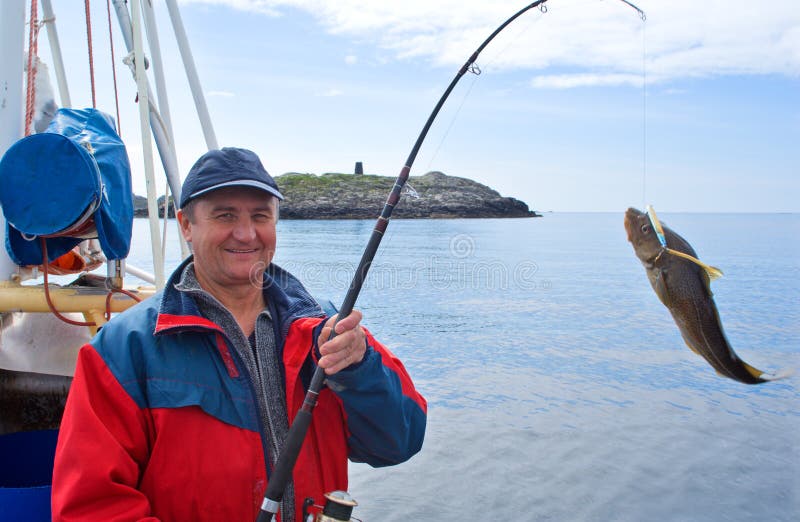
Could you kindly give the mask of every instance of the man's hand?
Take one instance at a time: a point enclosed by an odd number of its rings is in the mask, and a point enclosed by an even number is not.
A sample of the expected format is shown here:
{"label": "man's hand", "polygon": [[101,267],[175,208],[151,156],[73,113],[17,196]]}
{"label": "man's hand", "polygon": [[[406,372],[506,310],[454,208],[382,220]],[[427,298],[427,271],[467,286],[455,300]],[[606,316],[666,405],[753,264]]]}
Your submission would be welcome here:
{"label": "man's hand", "polygon": [[326,375],[332,375],[351,365],[359,363],[363,360],[366,350],[366,335],[360,325],[362,314],[359,310],[353,310],[351,314],[336,324],[336,337],[328,342],[334,324],[339,314],[328,319],[317,340],[321,357],[318,362],[318,366],[324,369]]}

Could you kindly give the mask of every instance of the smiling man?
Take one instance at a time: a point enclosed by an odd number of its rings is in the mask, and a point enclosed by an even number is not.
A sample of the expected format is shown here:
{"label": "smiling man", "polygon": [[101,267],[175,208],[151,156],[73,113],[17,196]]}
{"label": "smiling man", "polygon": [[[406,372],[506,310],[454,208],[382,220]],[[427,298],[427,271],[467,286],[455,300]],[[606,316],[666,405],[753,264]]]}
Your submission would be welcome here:
{"label": "smiling man", "polygon": [[178,267],[161,293],[111,320],[80,353],[59,436],[53,480],[53,520],[255,520],[270,476],[288,432],[289,423],[301,406],[315,365],[325,369],[328,386],[321,391],[312,423],[281,506],[281,521],[300,520],[302,502],[309,497],[321,505],[324,492],[347,488],[347,459],[382,467],[404,461],[421,449],[426,424],[426,405],[399,360],[360,325],[362,313],[355,311],[336,325],[337,337],[328,341],[333,323],[295,277],[273,264],[281,192],[254,152],[228,147],[206,153],[195,163],[184,182],[178,217],[183,234],[194,254]]}

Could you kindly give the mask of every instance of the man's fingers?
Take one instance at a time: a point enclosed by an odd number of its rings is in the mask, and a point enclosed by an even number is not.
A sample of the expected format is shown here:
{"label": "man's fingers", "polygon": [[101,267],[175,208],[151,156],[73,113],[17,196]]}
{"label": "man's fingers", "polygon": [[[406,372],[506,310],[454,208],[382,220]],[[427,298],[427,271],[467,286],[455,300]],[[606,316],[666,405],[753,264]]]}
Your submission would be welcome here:
{"label": "man's fingers", "polygon": [[318,345],[320,347],[330,339],[331,334],[333,330],[331,326],[326,326],[322,328],[318,341]]}
{"label": "man's fingers", "polygon": [[[324,369],[326,374],[331,375],[363,359],[365,349],[364,332],[360,327],[362,316],[360,311],[354,310],[349,316],[336,323],[337,315],[327,320],[319,335],[318,344],[321,357],[318,362],[319,366]],[[337,333],[335,338],[331,339],[333,328]]]}
{"label": "man's fingers", "polygon": [[343,349],[326,353],[329,350],[320,351],[323,353],[323,357],[319,361],[319,366],[326,370],[326,374],[332,374],[348,366],[354,362],[354,352],[348,347]]}
{"label": "man's fingers", "polygon": [[345,368],[351,364],[350,355],[344,351],[328,355],[327,355],[320,360],[320,365],[328,375],[333,374]]}
{"label": "man's fingers", "polygon": [[358,310],[353,310],[350,315],[344,318],[336,324],[336,333],[340,334],[348,330],[352,330],[358,326],[362,318],[362,313]]}
{"label": "man's fingers", "polygon": [[331,332],[332,328],[324,327],[320,335],[320,342],[318,342],[320,353],[324,355],[332,353],[336,353],[347,350],[355,342],[354,339],[357,339],[358,332],[350,330],[342,334],[338,334],[334,339],[330,340]]}

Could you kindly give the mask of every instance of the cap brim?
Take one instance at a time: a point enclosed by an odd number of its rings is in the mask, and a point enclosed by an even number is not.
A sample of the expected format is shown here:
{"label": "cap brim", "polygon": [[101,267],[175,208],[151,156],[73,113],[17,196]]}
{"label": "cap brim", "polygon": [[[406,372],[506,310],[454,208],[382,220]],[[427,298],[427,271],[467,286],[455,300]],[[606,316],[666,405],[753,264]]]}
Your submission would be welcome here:
{"label": "cap brim", "polygon": [[193,199],[207,193],[221,188],[237,186],[246,187],[250,187],[262,190],[276,197],[280,200],[284,200],[283,195],[275,188],[263,183],[253,180],[236,180],[215,185],[196,192],[190,195],[187,199],[187,203]]}

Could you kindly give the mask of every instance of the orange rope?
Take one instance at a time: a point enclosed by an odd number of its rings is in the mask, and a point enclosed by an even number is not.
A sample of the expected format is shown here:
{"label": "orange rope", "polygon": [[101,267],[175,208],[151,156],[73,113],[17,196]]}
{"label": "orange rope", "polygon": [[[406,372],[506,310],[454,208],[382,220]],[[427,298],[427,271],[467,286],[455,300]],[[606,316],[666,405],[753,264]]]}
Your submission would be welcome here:
{"label": "orange rope", "polygon": [[115,65],[115,58],[113,37],[110,7],[110,0],[107,0],[107,5],[108,23],[110,47],[111,55],[112,69],[115,97],[117,120],[117,133],[121,138],[121,126],[119,104],[119,97],[118,93],[116,72]]}
{"label": "orange rope", "polygon": [[[47,251],[47,247],[45,238],[40,236],[41,245],[43,256],[43,264],[44,288],[46,301],[51,312],[60,320],[68,324],[76,326],[90,327],[99,326],[94,322],[86,322],[76,321],[68,318],[63,315],[56,309],[49,292],[49,269],[48,271],[49,261]],[[106,320],[110,320],[111,316],[111,299],[114,293],[122,293],[137,302],[141,302],[143,300],[128,290],[113,288],[108,291],[106,298],[106,305],[105,316]]]}
{"label": "orange rope", "polygon": [[114,293],[121,293],[127,296],[138,303],[142,301],[142,299],[131,292],[127,290],[123,289],[112,288],[108,293],[106,299],[106,311],[105,315],[107,322],[111,317],[111,298]]}
{"label": "orange rope", "polygon": [[31,0],[31,6],[29,30],[26,94],[26,108],[24,134],[26,136],[30,135],[33,118],[35,98],[35,91],[34,84],[36,73],[38,67],[34,68],[34,58],[38,52],[38,0]]}
{"label": "orange rope", "polygon": [[87,39],[90,74],[92,97],[92,104],[93,108],[96,108],[96,103],[95,80],[93,61],[92,42],[91,17],[90,12],[90,0],[85,0],[85,12],[87,32]]}

